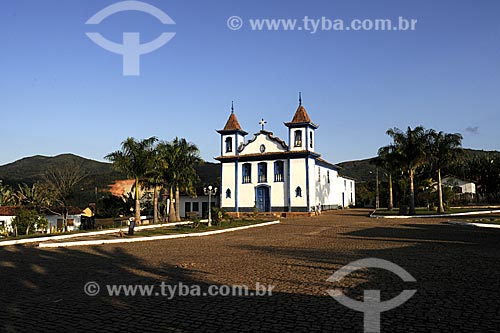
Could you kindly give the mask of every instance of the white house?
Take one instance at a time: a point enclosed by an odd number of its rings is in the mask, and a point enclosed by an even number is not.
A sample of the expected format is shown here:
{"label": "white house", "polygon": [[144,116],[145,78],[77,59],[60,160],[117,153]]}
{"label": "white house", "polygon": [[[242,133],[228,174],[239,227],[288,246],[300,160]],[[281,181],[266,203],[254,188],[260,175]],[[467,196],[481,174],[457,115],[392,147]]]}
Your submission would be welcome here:
{"label": "white house", "polygon": [[224,129],[216,131],[221,135],[221,155],[216,158],[222,165],[220,196],[221,207],[230,212],[253,212],[255,208],[262,212],[310,212],[320,205],[323,210],[345,207],[355,204],[355,180],[339,175],[339,167],[322,159],[320,154],[315,151],[315,132],[318,128],[317,124],[313,123],[299,97],[299,105],[291,122],[284,123],[288,130],[288,142],[283,141],[264,129],[265,120],[261,120],[262,130],[245,143],[245,137],[248,133],[241,128],[233,109]]}
{"label": "white house", "polygon": [[476,186],[474,182],[464,180],[451,176],[447,176],[442,179],[442,184],[445,186],[456,188],[460,188],[460,194],[469,194],[473,196],[471,197],[474,197],[476,193]]}
{"label": "white house", "polygon": [[[197,196],[193,197],[186,195],[180,195],[180,216],[185,217],[196,216],[200,217],[204,217],[208,216],[208,212],[209,202],[208,196],[203,194],[203,189],[197,189]],[[218,206],[219,198],[218,188],[217,193],[211,197],[210,206],[214,207]]]}
{"label": "white house", "polygon": [[[12,233],[14,230],[12,224],[12,222],[15,217],[22,208],[21,207],[7,206],[0,206],[0,230],[4,230],[9,233]],[[70,208],[70,209],[67,221],[68,231],[78,230],[81,224],[81,210],[77,208]],[[50,233],[51,230],[63,229],[63,219],[61,215],[53,214],[55,213],[46,212],[44,215],[47,220],[48,220],[49,224],[46,231]]]}
{"label": "white house", "polygon": [[[70,207],[69,210],[66,222],[67,228],[68,231],[72,231],[79,230],[81,223],[82,210],[78,208],[74,207]],[[59,230],[63,229],[63,224],[64,220],[62,214],[57,214],[46,212],[44,217],[49,221],[48,230],[50,231],[55,230]]]}
{"label": "white house", "polygon": [[5,206],[0,206],[0,231],[13,232],[12,224],[12,220],[14,219],[17,214],[19,210],[19,207]]}

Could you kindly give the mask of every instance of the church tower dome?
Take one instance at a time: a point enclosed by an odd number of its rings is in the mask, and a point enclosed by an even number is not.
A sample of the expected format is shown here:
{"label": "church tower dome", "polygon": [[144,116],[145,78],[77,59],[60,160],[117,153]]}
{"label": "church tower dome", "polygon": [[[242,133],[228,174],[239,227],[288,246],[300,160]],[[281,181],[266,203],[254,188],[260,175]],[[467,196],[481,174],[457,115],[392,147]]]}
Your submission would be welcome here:
{"label": "church tower dome", "polygon": [[223,129],[217,131],[221,136],[221,156],[238,155],[238,149],[240,145],[244,143],[244,138],[248,133],[242,129],[236,116],[234,112],[234,104],[232,101],[231,109],[231,113]]}
{"label": "church tower dome", "polygon": [[284,123],[289,129],[289,150],[294,151],[309,151],[314,152],[315,142],[315,131],[319,126],[312,122],[305,108],[302,104],[302,100],[301,93],[299,93],[299,105],[297,109],[291,122]]}

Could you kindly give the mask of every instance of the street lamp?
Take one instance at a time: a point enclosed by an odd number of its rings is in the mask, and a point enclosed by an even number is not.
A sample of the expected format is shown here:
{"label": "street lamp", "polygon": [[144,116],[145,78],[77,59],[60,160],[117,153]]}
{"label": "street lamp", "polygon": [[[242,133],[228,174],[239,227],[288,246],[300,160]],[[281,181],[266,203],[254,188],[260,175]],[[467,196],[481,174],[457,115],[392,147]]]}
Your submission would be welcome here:
{"label": "street lamp", "polygon": [[217,191],[217,187],[212,187],[210,184],[207,189],[207,187],[204,187],[204,193],[206,196],[207,194],[209,199],[208,204],[208,225],[209,227],[212,226],[211,211],[211,199],[212,195],[215,195]]}

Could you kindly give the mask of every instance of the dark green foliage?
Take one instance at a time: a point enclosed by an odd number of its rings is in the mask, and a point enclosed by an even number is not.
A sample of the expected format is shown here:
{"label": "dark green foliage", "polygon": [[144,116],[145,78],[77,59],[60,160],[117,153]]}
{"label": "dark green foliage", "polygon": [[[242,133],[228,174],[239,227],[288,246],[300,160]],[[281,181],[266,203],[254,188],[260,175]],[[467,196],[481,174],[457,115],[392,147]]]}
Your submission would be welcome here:
{"label": "dark green foliage", "polygon": [[227,219],[228,215],[226,211],[224,209],[217,207],[212,207],[211,209],[211,213],[212,221],[217,224],[220,224],[223,220]]}
{"label": "dark green foliage", "polygon": [[20,210],[17,215],[12,221],[12,226],[17,229],[18,234],[26,234],[34,233],[38,229],[42,230],[46,228],[48,224],[48,222],[46,218],[35,210]]}

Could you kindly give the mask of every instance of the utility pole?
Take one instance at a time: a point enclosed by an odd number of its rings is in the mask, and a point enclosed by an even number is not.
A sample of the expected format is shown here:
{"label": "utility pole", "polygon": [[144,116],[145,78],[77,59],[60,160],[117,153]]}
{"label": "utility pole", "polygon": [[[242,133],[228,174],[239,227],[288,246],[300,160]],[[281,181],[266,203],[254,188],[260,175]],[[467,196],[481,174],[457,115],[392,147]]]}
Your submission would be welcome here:
{"label": "utility pole", "polygon": [[378,209],[379,209],[379,177],[378,166],[376,169],[376,197],[375,208]]}

